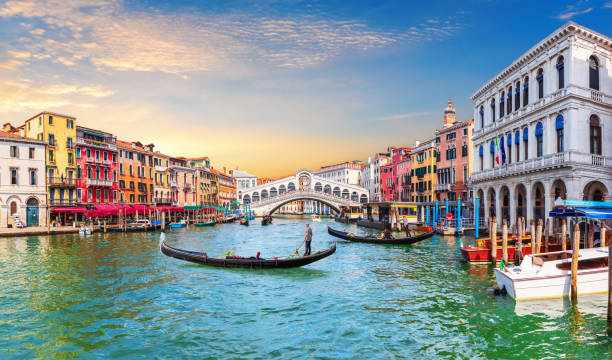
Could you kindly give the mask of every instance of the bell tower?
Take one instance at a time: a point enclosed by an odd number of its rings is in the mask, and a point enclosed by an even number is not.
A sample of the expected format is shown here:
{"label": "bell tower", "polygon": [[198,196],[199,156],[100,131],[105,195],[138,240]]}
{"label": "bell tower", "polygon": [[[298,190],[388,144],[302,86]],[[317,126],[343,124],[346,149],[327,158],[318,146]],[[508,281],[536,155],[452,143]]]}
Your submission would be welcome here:
{"label": "bell tower", "polygon": [[452,101],[453,100],[449,99],[448,104],[444,111],[444,128],[446,128],[452,126],[455,122],[455,109],[453,106]]}

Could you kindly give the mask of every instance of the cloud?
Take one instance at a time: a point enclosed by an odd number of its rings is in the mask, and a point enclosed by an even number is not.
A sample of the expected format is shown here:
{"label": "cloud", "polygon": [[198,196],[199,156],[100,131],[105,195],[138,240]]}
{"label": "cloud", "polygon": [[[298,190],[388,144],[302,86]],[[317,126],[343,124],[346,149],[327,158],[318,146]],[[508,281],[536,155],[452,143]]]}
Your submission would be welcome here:
{"label": "cloud", "polygon": [[593,7],[584,8],[584,7],[588,1],[580,0],[575,4],[567,6],[557,17],[558,19],[563,20],[568,20],[575,16],[589,13],[593,11]]}
{"label": "cloud", "polygon": [[430,112],[416,112],[408,113],[394,114],[381,117],[376,119],[377,120],[386,121],[390,121],[403,120],[431,115],[434,112],[428,111]]}
{"label": "cloud", "polygon": [[114,91],[107,89],[105,89],[100,86],[88,86],[66,85],[49,85],[44,87],[35,89],[35,91],[41,94],[56,95],[79,94],[98,98],[110,96],[110,95],[114,94]]}

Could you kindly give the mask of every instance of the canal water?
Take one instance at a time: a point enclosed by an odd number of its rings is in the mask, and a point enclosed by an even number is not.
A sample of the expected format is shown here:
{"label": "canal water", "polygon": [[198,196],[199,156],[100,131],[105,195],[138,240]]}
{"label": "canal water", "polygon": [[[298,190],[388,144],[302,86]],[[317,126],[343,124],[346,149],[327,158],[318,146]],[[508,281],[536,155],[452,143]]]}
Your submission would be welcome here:
{"label": "canal water", "polygon": [[[556,358],[560,356],[603,359],[612,356],[612,342],[605,329],[606,296],[581,297],[578,308],[571,307],[566,299],[516,304],[511,298],[490,296],[487,291],[495,284],[492,267],[462,264],[457,238],[434,237],[411,246],[386,246],[343,242],[327,235],[325,220],[314,223],[313,250],[325,248],[337,240],[337,252],[332,256],[303,268],[266,271],[210,268],[186,263],[160,254],[158,247],[160,233],[134,234],[95,234],[91,236],[66,235],[0,239],[0,358],[233,358],[327,358],[331,359],[396,358]],[[251,256],[259,250],[264,258],[291,253],[303,237],[305,220],[293,218],[277,218],[272,225],[263,228],[257,220],[248,227],[232,224],[218,225],[213,228],[193,228],[167,233],[166,240],[177,247],[207,252],[211,257],[233,249],[238,255]],[[365,230],[331,221],[332,226],[358,232]]]}

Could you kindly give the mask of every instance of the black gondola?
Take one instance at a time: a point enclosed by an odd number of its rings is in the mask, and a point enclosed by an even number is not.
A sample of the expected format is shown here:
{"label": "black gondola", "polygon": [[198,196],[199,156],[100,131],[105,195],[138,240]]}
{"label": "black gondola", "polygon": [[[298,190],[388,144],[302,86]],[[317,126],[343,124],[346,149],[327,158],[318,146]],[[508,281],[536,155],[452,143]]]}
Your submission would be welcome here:
{"label": "black gondola", "polygon": [[411,237],[399,238],[386,238],[380,239],[374,236],[361,236],[353,235],[349,233],[333,229],[328,226],[328,233],[333,236],[346,240],[356,242],[360,242],[382,244],[412,244],[428,238],[434,235],[434,231],[424,233],[416,235]]}
{"label": "black gondola", "polygon": [[335,242],[331,248],[315,252],[308,256],[304,256],[291,258],[271,259],[241,258],[213,258],[207,256],[203,253],[178,249],[168,245],[162,240],[160,245],[160,249],[163,254],[167,256],[195,263],[217,267],[236,268],[268,269],[275,268],[291,268],[304,266],[322,259],[331,255],[335,252],[336,248]]}
{"label": "black gondola", "polygon": [[272,219],[271,216],[264,216],[262,219],[261,224],[263,225],[267,225],[272,223]]}
{"label": "black gondola", "polygon": [[240,225],[249,226],[249,222],[248,220],[243,218],[243,219],[240,220]]}

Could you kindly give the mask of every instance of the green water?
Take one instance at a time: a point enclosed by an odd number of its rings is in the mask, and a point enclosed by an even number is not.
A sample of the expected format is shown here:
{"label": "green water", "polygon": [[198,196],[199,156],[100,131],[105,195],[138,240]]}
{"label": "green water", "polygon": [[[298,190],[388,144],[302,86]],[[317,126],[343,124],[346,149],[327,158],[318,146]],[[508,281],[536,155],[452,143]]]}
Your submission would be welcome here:
{"label": "green water", "polygon": [[[470,266],[462,262],[456,238],[434,237],[412,246],[390,246],[350,243],[339,240],[335,255],[303,268],[266,271],[207,268],[166,257],[158,251],[159,233],[141,234],[96,234],[86,237],[71,235],[0,239],[0,358],[259,358],[263,359],[322,358],[334,359],[393,358],[554,358],[563,357],[605,359],[612,355],[612,341],[605,329],[606,295],[581,297],[578,308],[571,307],[565,299],[515,304],[511,298],[490,296],[487,290],[495,284],[492,269],[486,266]],[[210,256],[230,250],[247,257],[260,251],[265,258],[290,253],[303,237],[304,220],[276,219],[273,225],[262,227],[257,220],[247,227],[236,224],[217,225],[213,228],[192,228],[166,234],[169,243],[182,248],[206,251]],[[335,239],[326,234],[327,222],[314,223],[313,250],[328,247]],[[358,232],[364,230],[331,221],[332,226]]]}

